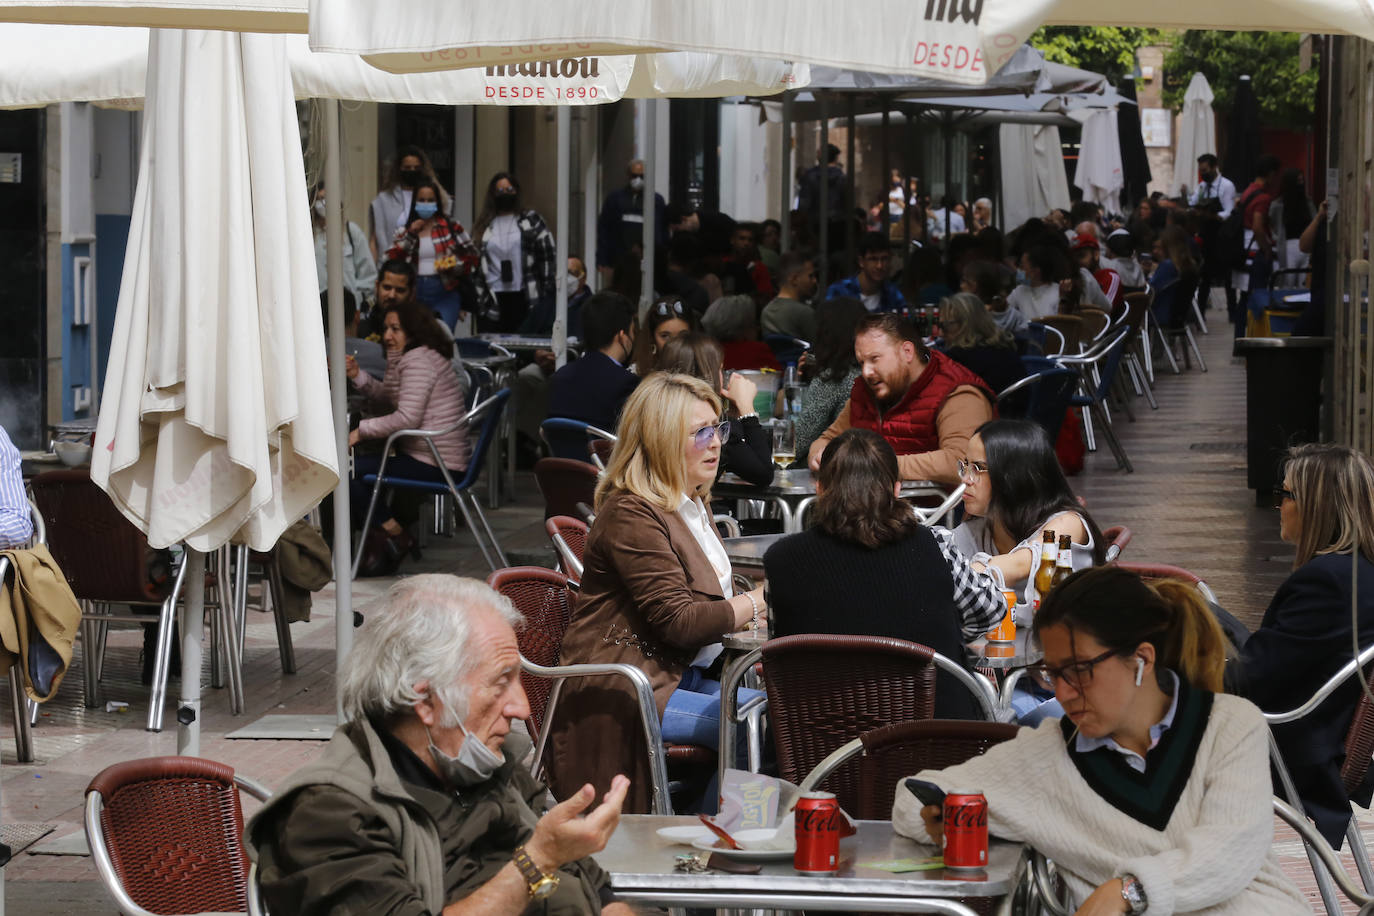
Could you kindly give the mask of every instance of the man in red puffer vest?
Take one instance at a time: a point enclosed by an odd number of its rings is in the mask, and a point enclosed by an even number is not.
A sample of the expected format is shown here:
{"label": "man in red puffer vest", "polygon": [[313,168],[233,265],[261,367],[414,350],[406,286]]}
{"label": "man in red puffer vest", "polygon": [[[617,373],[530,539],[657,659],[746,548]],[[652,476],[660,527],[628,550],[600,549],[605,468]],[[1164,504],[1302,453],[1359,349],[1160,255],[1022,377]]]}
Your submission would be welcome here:
{"label": "man in red puffer vest", "polygon": [[981,378],[944,354],[927,349],[917,336],[911,323],[892,312],[868,315],[855,326],[855,353],[861,368],[861,377],[855,381],[849,400],[836,419],[809,448],[808,463],[813,471],[818,469],[821,455],[829,441],[851,427],[870,429],[882,435],[896,451],[902,480],[925,479],[957,486],[956,461],[965,457],[968,441],[978,427],[994,416],[995,395]]}

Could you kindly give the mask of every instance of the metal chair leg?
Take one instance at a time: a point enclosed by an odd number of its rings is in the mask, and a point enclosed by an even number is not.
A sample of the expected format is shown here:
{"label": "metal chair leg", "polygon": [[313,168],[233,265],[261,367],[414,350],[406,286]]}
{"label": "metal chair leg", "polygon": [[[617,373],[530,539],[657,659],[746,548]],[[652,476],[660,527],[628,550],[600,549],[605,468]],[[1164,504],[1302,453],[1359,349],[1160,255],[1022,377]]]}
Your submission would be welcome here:
{"label": "metal chair leg", "polygon": [[1130,354],[1131,358],[1130,363],[1130,369],[1132,374],[1139,377],[1139,388],[1152,409],[1157,411],[1158,405],[1153,393],[1151,386],[1145,378],[1145,370],[1136,359],[1134,354]]}
{"label": "metal chair leg", "polygon": [[1085,406],[1079,408],[1082,427],[1084,431],[1085,443],[1088,451],[1095,452],[1097,448],[1090,408]]}
{"label": "metal chair leg", "polygon": [[[1133,467],[1124,449],[1117,438],[1109,422],[1099,416],[1099,421],[1102,434],[1106,439],[1109,447],[1117,461],[1118,467],[1132,473]],[[1095,410],[1100,410],[1100,406],[1095,401],[1093,406]]]}
{"label": "metal chair leg", "polygon": [[161,607],[159,613],[155,655],[149,710],[146,729],[153,732],[161,732],[163,713],[163,706],[166,698],[175,615],[176,595],[168,598]]}
{"label": "metal chair leg", "polygon": [[245,649],[246,626],[247,596],[249,576],[250,550],[246,544],[242,544],[235,547],[235,571],[234,612],[239,635],[239,650],[241,657]]}
{"label": "metal chair leg", "polygon": [[1163,329],[1159,325],[1155,325],[1155,329],[1159,339],[1160,345],[1160,349],[1164,354],[1169,364],[1173,374],[1177,375],[1181,372],[1172,352],[1172,348],[1168,339]]}
{"label": "metal chair leg", "polygon": [[22,674],[17,663],[10,666],[9,677],[16,744],[16,753],[19,763],[31,763],[34,759],[31,725],[27,707],[28,700],[23,687]]}
{"label": "metal chair leg", "polygon": [[351,576],[353,580],[357,578],[361,560],[363,547],[367,534],[370,529],[370,524],[375,512],[375,508],[380,495],[385,467],[387,462],[385,455],[377,471],[377,479],[374,483],[373,491],[361,530],[354,548]]}
{"label": "metal chair leg", "polygon": [[[93,708],[98,705],[98,690],[97,667],[95,659],[98,651],[98,641],[95,629],[95,621],[82,616],[80,627],[83,661],[83,701],[86,708]],[[90,612],[89,604],[83,601],[83,615]]]}
{"label": "metal chair leg", "polygon": [[[456,500],[457,507],[461,511],[466,525],[472,533],[477,545],[490,569],[494,571],[502,567],[496,565],[480,532],[476,526],[476,522],[470,509],[467,500],[459,496]],[[475,506],[477,501],[474,497],[472,502]]]}
{"label": "metal chair leg", "polygon": [[1202,310],[1200,307],[1197,296],[1195,296],[1192,302],[1192,310],[1199,327],[1203,334],[1209,334],[1209,330]]}
{"label": "metal chair leg", "polygon": [[267,582],[270,592],[274,621],[276,628],[281,665],[284,674],[296,674],[296,667],[290,625],[282,598],[284,589],[279,566],[274,555],[266,568]]}
{"label": "metal chair leg", "polygon": [[1348,845],[1365,889],[1374,892],[1374,866],[1372,866],[1356,820],[1352,814],[1346,833]]}
{"label": "metal chair leg", "polygon": [[1194,335],[1191,328],[1185,327],[1184,332],[1187,344],[1198,364],[1201,371],[1206,373],[1207,367],[1199,349]]}

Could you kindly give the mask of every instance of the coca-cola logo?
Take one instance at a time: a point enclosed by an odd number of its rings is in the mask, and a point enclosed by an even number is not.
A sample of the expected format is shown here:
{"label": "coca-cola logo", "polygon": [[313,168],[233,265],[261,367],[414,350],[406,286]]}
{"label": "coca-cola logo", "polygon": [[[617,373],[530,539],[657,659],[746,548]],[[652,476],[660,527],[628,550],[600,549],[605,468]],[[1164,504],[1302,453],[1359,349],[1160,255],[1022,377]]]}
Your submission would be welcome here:
{"label": "coca-cola logo", "polygon": [[983,828],[987,827],[987,808],[983,805],[959,805],[946,808],[944,818],[947,829],[962,829]]}
{"label": "coca-cola logo", "polygon": [[838,832],[841,828],[843,819],[837,806],[827,806],[822,808],[815,808],[799,809],[796,813],[796,826],[798,830],[809,832]]}

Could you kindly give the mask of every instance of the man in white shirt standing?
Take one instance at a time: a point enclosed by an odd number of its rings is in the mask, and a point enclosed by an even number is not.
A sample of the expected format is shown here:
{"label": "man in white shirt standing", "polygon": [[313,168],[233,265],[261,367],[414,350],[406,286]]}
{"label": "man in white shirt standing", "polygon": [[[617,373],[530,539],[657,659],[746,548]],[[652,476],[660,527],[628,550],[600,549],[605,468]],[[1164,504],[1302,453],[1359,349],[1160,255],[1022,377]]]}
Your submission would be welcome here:
{"label": "man in white shirt standing", "polygon": [[1231,285],[1229,265],[1222,264],[1218,249],[1218,236],[1221,223],[1228,218],[1235,206],[1237,193],[1234,183],[1220,174],[1218,157],[1211,153],[1205,153],[1198,158],[1200,183],[1189,196],[1189,206],[1200,212],[1202,219],[1200,234],[1203,246],[1204,272],[1199,293],[1199,301],[1204,309],[1208,308],[1211,286],[1222,286],[1226,288],[1228,311],[1234,308],[1236,294]]}

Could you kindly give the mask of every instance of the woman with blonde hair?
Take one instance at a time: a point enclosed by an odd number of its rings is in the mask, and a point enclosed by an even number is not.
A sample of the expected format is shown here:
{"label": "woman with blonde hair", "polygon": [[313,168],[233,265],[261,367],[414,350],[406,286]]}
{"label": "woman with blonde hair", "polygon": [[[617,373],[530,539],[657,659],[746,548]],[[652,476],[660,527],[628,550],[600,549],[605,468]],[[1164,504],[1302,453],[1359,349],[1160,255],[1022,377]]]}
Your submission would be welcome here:
{"label": "woman with blonde hair", "polygon": [[928,798],[964,787],[980,788],[986,798],[990,835],[1029,844],[1056,863],[1078,914],[1138,913],[1305,915],[1311,908],[1279,867],[1274,851],[1266,724],[1258,708],[1242,698],[1220,694],[1225,643],[1220,628],[1194,588],[1170,579],[1151,585],[1129,571],[1109,566],[1076,572],[1046,597],[1032,625],[1045,657],[1035,675],[1054,690],[1066,716],[1047,720],[965,763],[942,770],[929,770],[898,784],[892,818],[895,831],[921,842],[942,842],[941,808],[917,798],[916,789]]}
{"label": "woman with blonde hair", "polygon": [[[682,373],[654,373],[640,383],[627,401],[617,430],[619,437],[596,492],[596,519],[588,535],[581,588],[561,647],[563,663],[627,663],[643,669],[651,681],[666,743],[717,746],[721,685],[705,673],[720,653],[723,634],[757,626],[765,609],[761,587],[738,595],[732,586],[731,565],[709,510],[710,491],[720,458],[724,423],[720,421],[721,402],[711,385]],[[631,775],[626,811],[648,812],[651,786],[635,699],[625,678],[605,677],[570,681],[551,728],[551,772],[555,793],[590,783],[603,795],[618,772]]]}
{"label": "woman with blonde hair", "polygon": [[[1352,614],[1358,619],[1358,646],[1361,650],[1374,643],[1374,462],[1355,449],[1333,444],[1308,444],[1291,448],[1275,498],[1280,514],[1280,538],[1296,547],[1293,572],[1275,594],[1257,631],[1246,641],[1228,673],[1235,691],[1270,712],[1286,711],[1302,704],[1353,656]],[[1352,677],[1307,717],[1274,728],[1274,735],[1306,809],[1327,840],[1338,846],[1350,820],[1350,800],[1368,806],[1371,794],[1370,778],[1351,795],[1346,794],[1339,769],[1345,758],[1344,742],[1362,686]]]}
{"label": "woman with blonde hair", "polygon": [[980,298],[975,293],[961,292],[943,298],[940,302],[940,318],[941,340],[938,345],[949,356],[981,377],[994,392],[1000,392],[1027,374],[1018,355],[1012,333],[997,324]]}

